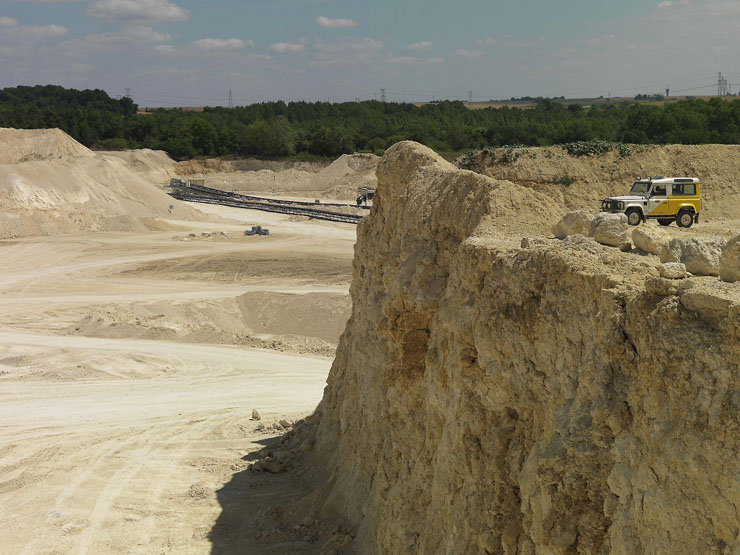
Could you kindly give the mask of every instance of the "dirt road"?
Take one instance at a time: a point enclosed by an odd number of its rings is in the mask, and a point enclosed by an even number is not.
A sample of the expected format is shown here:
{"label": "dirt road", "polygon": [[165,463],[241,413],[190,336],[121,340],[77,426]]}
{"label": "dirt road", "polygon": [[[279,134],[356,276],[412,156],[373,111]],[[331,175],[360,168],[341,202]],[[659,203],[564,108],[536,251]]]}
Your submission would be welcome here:
{"label": "dirt road", "polygon": [[[240,224],[179,222],[183,230],[163,233],[118,233],[34,238],[0,243],[0,434],[0,552],[9,554],[64,553],[172,553],[251,552],[251,541],[239,528],[211,530],[224,513],[226,484],[247,467],[247,456],[278,435],[278,431],[255,431],[258,423],[249,419],[255,407],[268,427],[280,419],[294,421],[312,412],[321,397],[332,358],[289,352],[296,342],[314,339],[280,335],[280,314],[270,321],[273,343],[287,352],[208,342],[199,342],[197,338],[211,338],[227,315],[231,326],[255,325],[247,296],[238,307],[235,298],[245,293],[290,294],[286,312],[312,296],[326,294],[325,304],[346,294],[351,278],[353,226],[291,221],[284,217],[209,208],[211,214],[274,227],[269,239],[242,237]],[[102,311],[106,313],[106,336],[86,336],[78,321]],[[263,492],[246,501],[252,511],[260,509]],[[218,238],[201,236],[201,232],[218,232]],[[177,326],[191,326],[184,335]],[[144,329],[146,340],[134,334]]]}

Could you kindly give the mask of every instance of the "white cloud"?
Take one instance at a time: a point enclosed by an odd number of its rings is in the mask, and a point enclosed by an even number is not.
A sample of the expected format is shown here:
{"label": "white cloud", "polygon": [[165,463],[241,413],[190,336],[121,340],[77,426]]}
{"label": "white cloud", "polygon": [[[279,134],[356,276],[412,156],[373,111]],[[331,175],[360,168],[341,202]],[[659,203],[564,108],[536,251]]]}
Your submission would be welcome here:
{"label": "white cloud", "polygon": [[406,49],[411,51],[418,52],[431,49],[432,47],[432,41],[421,41],[419,42],[413,43],[406,46]]}
{"label": "white cloud", "polygon": [[663,0],[656,6],[659,8],[667,8],[672,6],[672,2],[668,0]]}
{"label": "white cloud", "polygon": [[416,58],[412,56],[403,56],[401,57],[392,57],[389,59],[390,63],[401,64],[409,64],[416,63]]}
{"label": "white cloud", "polygon": [[158,45],[154,47],[155,50],[164,54],[171,54],[176,52],[177,50],[175,46],[171,45]]}
{"label": "white cloud", "polygon": [[243,48],[245,46],[245,42],[239,39],[233,38],[227,39],[206,38],[194,41],[193,40],[193,45],[199,49],[208,50],[234,50]]}
{"label": "white cloud", "polygon": [[12,18],[8,17],[0,17],[0,27],[14,27],[19,25],[18,21]]}
{"label": "white cloud", "polygon": [[474,59],[480,57],[483,53],[478,51],[474,51],[462,49],[459,49],[454,51],[453,55],[461,57],[468,59]]}
{"label": "white cloud", "polygon": [[141,26],[135,26],[122,29],[121,31],[87,36],[85,39],[97,43],[145,43],[168,42],[172,40],[171,35],[164,33],[160,33],[149,27]]}
{"label": "white cloud", "polygon": [[329,43],[321,41],[317,41],[315,47],[318,51],[327,52],[345,52],[349,51],[360,52],[369,52],[383,48],[383,42],[368,38],[347,38],[336,42]]}
{"label": "white cloud", "polygon": [[482,46],[492,46],[498,44],[499,40],[493,37],[484,37],[486,38],[476,40],[473,42],[477,45]]}
{"label": "white cloud", "polygon": [[164,33],[160,33],[149,27],[141,26],[137,26],[124,29],[121,33],[121,35],[132,40],[143,42],[168,42],[172,40],[171,35]]}
{"label": "white cloud", "polygon": [[316,22],[319,26],[327,28],[337,28],[356,27],[357,23],[353,19],[335,18],[329,18],[324,16],[320,16],[316,18]]}
{"label": "white cloud", "polygon": [[266,54],[250,53],[245,56],[245,58],[251,61],[269,61],[274,59],[274,57],[270,55]]}
{"label": "white cloud", "polygon": [[19,39],[43,39],[59,37],[66,35],[69,30],[65,27],[57,25],[44,25],[42,26],[21,26],[11,27],[7,29],[7,37]]}
{"label": "white cloud", "polygon": [[179,22],[189,20],[189,11],[167,0],[95,0],[90,6],[88,10],[89,15],[107,21],[170,22]]}
{"label": "white cloud", "polygon": [[278,42],[270,45],[269,49],[274,52],[278,54],[299,54],[305,52],[305,45],[298,43],[292,43]]}
{"label": "white cloud", "polygon": [[445,58],[443,57],[433,57],[435,58],[430,58],[425,61],[425,63],[432,64],[440,64],[445,62]]}

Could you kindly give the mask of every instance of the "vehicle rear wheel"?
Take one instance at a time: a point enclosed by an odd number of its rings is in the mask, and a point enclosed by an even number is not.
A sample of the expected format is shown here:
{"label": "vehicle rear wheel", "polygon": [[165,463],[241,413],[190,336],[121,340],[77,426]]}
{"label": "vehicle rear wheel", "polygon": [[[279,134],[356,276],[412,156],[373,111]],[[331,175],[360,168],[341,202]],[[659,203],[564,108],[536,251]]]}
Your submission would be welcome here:
{"label": "vehicle rear wheel", "polygon": [[668,226],[676,220],[673,218],[658,218],[657,220],[660,226]]}
{"label": "vehicle rear wheel", "polygon": [[679,227],[690,228],[693,223],[694,219],[693,213],[687,210],[685,210],[678,213],[676,217],[676,222]]}
{"label": "vehicle rear wheel", "polygon": [[642,220],[642,215],[638,209],[634,208],[629,208],[625,213],[628,220],[628,224],[632,226],[636,226],[640,224]]}

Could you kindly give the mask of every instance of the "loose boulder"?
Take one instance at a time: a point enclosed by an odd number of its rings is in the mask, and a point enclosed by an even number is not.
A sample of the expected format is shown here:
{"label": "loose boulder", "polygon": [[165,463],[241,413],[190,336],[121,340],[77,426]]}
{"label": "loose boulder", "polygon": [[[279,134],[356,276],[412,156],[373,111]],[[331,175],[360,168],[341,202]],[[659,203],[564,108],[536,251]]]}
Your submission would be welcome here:
{"label": "loose boulder", "polygon": [[559,239],[563,239],[571,235],[580,234],[585,236],[589,235],[590,229],[594,219],[594,214],[588,210],[580,209],[565,214],[561,220],[551,228],[553,235]]}
{"label": "loose boulder", "polygon": [[684,264],[677,262],[670,262],[659,265],[658,269],[660,277],[668,279],[681,279],[687,276],[686,266]]}
{"label": "loose boulder", "polygon": [[626,215],[601,212],[594,219],[591,225],[589,234],[599,243],[605,245],[621,248],[630,242],[629,228]]}
{"label": "loose boulder", "polygon": [[663,246],[667,244],[670,239],[669,235],[662,231],[653,227],[645,226],[637,226],[632,232],[632,241],[637,248],[644,252],[656,255],[660,255]]}
{"label": "loose boulder", "polygon": [[720,258],[719,273],[720,279],[727,282],[735,282],[740,281],[740,235],[735,235],[727,244],[723,250]]}
{"label": "loose boulder", "polygon": [[674,238],[662,247],[659,260],[663,263],[672,263],[679,262],[685,265],[687,271],[695,275],[704,275],[715,276],[719,275],[720,257],[727,243],[726,239],[719,237],[696,237],[689,239]]}

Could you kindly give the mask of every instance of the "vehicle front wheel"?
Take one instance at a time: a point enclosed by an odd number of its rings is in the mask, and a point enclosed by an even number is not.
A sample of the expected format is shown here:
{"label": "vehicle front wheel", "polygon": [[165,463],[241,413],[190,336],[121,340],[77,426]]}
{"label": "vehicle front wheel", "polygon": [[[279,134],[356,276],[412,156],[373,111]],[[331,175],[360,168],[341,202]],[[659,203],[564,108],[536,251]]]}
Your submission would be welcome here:
{"label": "vehicle front wheel", "polygon": [[676,220],[673,218],[658,218],[657,220],[660,226],[668,226]]}
{"label": "vehicle front wheel", "polygon": [[628,224],[632,226],[636,226],[640,224],[642,220],[642,216],[639,210],[635,208],[630,208],[625,213],[628,220]]}
{"label": "vehicle front wheel", "polygon": [[686,211],[680,211],[676,217],[676,222],[679,227],[690,228],[693,223],[694,219],[693,213]]}

